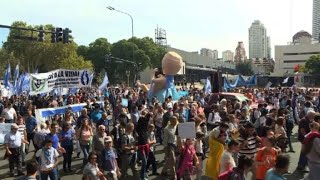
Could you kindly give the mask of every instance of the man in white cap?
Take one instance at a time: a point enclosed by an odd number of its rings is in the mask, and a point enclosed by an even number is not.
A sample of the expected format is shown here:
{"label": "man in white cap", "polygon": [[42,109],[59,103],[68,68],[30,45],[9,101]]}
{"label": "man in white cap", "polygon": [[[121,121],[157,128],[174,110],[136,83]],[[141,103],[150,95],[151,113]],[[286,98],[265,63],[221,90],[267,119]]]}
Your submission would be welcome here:
{"label": "man in white cap", "polygon": [[110,136],[106,136],[104,140],[104,149],[101,156],[102,158],[102,167],[103,171],[107,174],[107,179],[111,179],[116,180],[121,176],[120,169],[117,162],[117,154],[114,148],[113,147],[112,139]]}
{"label": "man in white cap", "polygon": [[23,138],[20,132],[18,132],[18,125],[14,123],[14,124],[11,125],[11,131],[5,135],[4,140],[5,147],[6,153],[6,157],[8,157],[9,162],[10,176],[14,176],[14,170],[16,164],[18,175],[18,176],[23,175],[24,175],[21,169],[20,149],[20,148],[23,142],[24,143],[28,144],[28,141],[27,141]]}
{"label": "man in white cap", "polygon": [[167,126],[171,116],[173,116],[173,106],[170,104],[168,104],[167,107],[167,112],[165,112],[163,116],[163,119],[162,124],[163,122],[162,127],[165,128]]}

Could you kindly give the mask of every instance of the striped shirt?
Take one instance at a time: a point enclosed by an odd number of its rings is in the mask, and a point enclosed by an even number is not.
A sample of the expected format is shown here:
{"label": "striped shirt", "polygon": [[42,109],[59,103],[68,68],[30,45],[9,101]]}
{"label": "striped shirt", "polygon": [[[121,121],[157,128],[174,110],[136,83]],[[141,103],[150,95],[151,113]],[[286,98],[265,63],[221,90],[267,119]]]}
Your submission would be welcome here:
{"label": "striped shirt", "polygon": [[19,125],[18,126],[18,133],[19,131],[23,140],[24,138],[24,133],[26,129],[26,126],[23,124]]}
{"label": "striped shirt", "polygon": [[241,148],[239,154],[242,154],[252,158],[254,157],[257,151],[258,144],[256,140],[256,137],[252,136],[250,136],[245,139],[243,137],[239,137],[238,141],[239,141],[240,144],[244,143],[245,140],[247,140],[247,145]]}
{"label": "striped shirt", "polygon": [[240,119],[239,121],[239,125],[242,126],[244,126],[247,122],[251,122],[247,119]]}

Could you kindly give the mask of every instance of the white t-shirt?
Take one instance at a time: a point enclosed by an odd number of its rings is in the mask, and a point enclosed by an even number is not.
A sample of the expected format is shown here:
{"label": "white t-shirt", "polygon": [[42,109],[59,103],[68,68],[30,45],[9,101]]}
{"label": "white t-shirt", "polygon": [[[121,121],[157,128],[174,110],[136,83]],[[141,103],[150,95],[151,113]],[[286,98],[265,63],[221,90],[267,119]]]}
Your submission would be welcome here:
{"label": "white t-shirt", "polygon": [[16,114],[16,112],[14,108],[9,108],[11,109],[5,108],[2,113],[2,115],[5,119],[9,120],[13,120],[14,118],[14,114]]}
{"label": "white t-shirt", "polygon": [[221,118],[218,112],[211,112],[209,115],[208,120],[208,124],[212,124],[212,125],[221,121]]}
{"label": "white t-shirt", "polygon": [[236,165],[232,155],[229,151],[224,151],[224,152],[221,159],[220,164],[220,174],[225,172],[229,170],[230,169],[226,169],[226,165],[229,164],[231,164],[231,167],[230,168],[236,167]]}
{"label": "white t-shirt", "polygon": [[37,155],[35,156],[40,158],[40,168],[42,171],[50,168],[54,165],[56,161],[55,160],[59,155],[58,151],[54,148],[52,147],[49,149],[39,149],[36,154]]}
{"label": "white t-shirt", "polygon": [[85,175],[90,176],[88,177],[92,180],[99,180],[99,177],[97,175],[100,170],[99,169],[97,165],[96,166],[90,163],[87,163],[84,168],[83,173]]}
{"label": "white t-shirt", "polygon": [[277,136],[281,136],[281,135],[286,138],[287,137],[286,132],[283,126],[280,126],[276,124],[275,127],[275,133]]}
{"label": "white t-shirt", "polygon": [[256,119],[260,118],[261,114],[260,110],[255,110],[254,113],[254,118]]}
{"label": "white t-shirt", "polygon": [[196,153],[203,153],[203,148],[202,150],[203,144],[201,140],[199,140],[201,141],[197,140],[196,141],[196,146],[195,147]]}

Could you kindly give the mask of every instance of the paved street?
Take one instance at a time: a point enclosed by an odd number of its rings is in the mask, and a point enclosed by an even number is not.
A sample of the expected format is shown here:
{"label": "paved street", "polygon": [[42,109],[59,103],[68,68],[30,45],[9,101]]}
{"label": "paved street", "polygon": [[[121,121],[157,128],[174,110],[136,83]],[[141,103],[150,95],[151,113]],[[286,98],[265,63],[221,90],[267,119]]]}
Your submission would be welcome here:
{"label": "paved street", "polygon": [[[296,139],[297,135],[296,133],[294,136],[294,141],[293,146],[296,152],[294,153],[289,153],[290,157],[291,157],[290,170],[293,173],[287,176],[288,180],[293,180],[304,179],[303,175],[295,171],[298,162],[300,149],[300,144],[299,144]],[[61,164],[63,159],[64,158],[60,157],[60,165],[59,165],[61,177],[62,180],[72,180],[81,179],[82,175],[81,176],[82,171],[81,166],[82,162],[82,158],[78,159],[76,158],[74,153],[74,157],[72,163],[73,169],[75,169],[75,173],[71,174],[64,174],[61,169],[62,169],[62,165]],[[8,161],[1,158],[0,163],[0,179],[10,180],[14,179],[8,177]],[[160,173],[162,169],[164,155],[162,149],[164,148],[160,146],[157,146],[156,151],[156,156],[157,160],[159,160],[158,168],[158,172]],[[159,176],[149,176],[149,180],[157,180],[164,179]],[[0,157],[3,157],[4,153],[3,145],[2,147],[1,145],[0,153]],[[31,159],[33,152],[32,152],[27,155],[27,159]],[[294,132],[298,131],[295,127]],[[131,172],[129,169],[129,174],[131,174]]]}

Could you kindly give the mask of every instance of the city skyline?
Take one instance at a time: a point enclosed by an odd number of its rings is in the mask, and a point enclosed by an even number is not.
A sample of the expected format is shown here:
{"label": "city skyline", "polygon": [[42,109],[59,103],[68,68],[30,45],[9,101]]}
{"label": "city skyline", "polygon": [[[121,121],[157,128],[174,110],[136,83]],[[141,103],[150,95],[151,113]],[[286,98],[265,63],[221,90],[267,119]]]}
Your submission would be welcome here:
{"label": "city skyline", "polygon": [[249,29],[248,35],[249,39],[249,59],[258,58],[267,58],[267,57],[268,51],[267,53],[268,47],[267,49],[268,44],[268,40],[270,37],[267,36],[267,29],[261,21],[257,20],[255,20],[251,25]]}
{"label": "city skyline", "polygon": [[[148,36],[154,39],[154,30],[158,25],[167,31],[168,45],[188,51],[198,51],[202,48],[216,49],[220,52],[230,49],[234,51],[238,41],[244,41],[246,52],[248,52],[248,28],[253,21],[257,19],[263,22],[268,29],[268,34],[272,40],[271,46],[286,44],[290,41],[293,34],[301,30],[312,31],[312,1],[292,0],[284,0],[280,2],[276,0],[264,1],[247,0],[241,1],[234,0],[213,2],[208,0],[201,0],[198,2],[189,1],[182,3],[182,1],[171,1],[165,0],[160,3],[151,2],[144,0],[136,1],[94,0],[89,2],[81,0],[75,4],[71,2],[59,0],[53,3],[37,0],[30,2],[24,2],[14,0],[3,3],[3,9],[0,13],[2,20],[0,24],[10,25],[14,21],[21,20],[33,25],[44,24],[53,24],[57,26],[70,28],[73,32],[75,38],[75,42],[81,45],[87,45],[100,37],[106,37],[111,43],[123,39],[131,38],[131,23],[129,17],[106,9],[107,6],[112,6],[117,9],[124,11],[132,15],[134,22],[134,32],[135,36],[140,37]],[[0,29],[0,41],[5,41],[8,33],[8,29]],[[219,7],[213,11],[211,7]],[[15,9],[14,13],[11,9]]]}
{"label": "city skyline", "polygon": [[320,34],[320,0],[313,0],[313,9],[312,26],[312,37],[315,39],[319,40]]}

